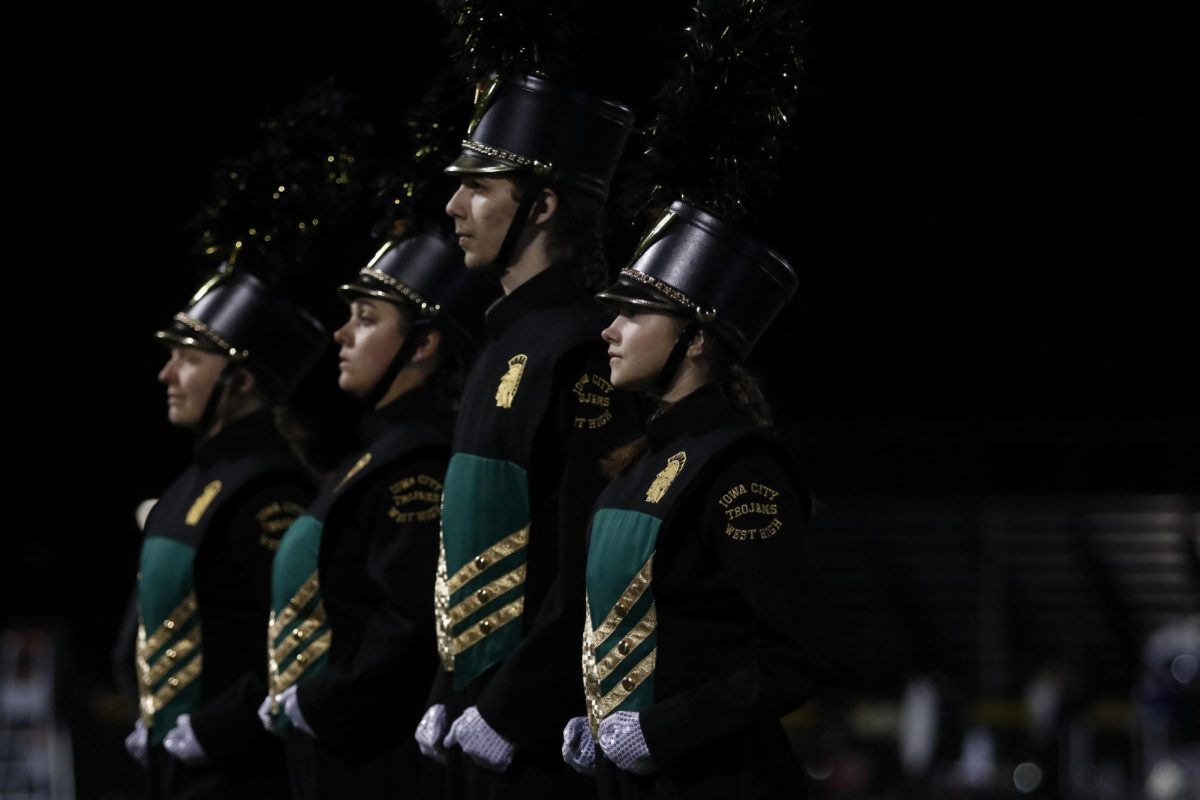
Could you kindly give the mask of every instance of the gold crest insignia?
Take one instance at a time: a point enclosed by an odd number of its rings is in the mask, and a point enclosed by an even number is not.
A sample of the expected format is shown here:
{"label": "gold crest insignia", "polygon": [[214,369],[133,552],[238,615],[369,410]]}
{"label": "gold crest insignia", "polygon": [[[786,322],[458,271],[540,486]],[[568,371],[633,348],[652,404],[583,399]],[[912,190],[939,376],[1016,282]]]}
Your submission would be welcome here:
{"label": "gold crest insignia", "polygon": [[495,396],[497,407],[504,408],[510,408],[515,397],[528,357],[523,354],[518,354],[508,360],[508,368],[500,380]]}
{"label": "gold crest insignia", "polygon": [[656,476],[646,493],[646,501],[650,503],[658,503],[662,498],[686,464],[686,453],[682,451],[668,458],[666,465]]}
{"label": "gold crest insignia", "polygon": [[189,526],[197,525],[213,501],[221,491],[223,484],[220,480],[214,480],[205,486],[200,495],[196,498],[185,517],[185,524]]}
{"label": "gold crest insignia", "polygon": [[364,454],[344,476],[335,488],[335,492],[339,491],[348,481],[365,467],[372,460],[372,454],[368,452]]}

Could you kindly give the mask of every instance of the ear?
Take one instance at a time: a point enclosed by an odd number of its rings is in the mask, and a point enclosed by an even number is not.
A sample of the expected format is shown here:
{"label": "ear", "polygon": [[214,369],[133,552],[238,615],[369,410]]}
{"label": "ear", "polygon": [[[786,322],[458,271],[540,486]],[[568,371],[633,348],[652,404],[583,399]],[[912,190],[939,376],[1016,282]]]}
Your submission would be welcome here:
{"label": "ear", "polygon": [[434,327],[425,331],[422,336],[422,340],[414,352],[410,360],[413,364],[430,358],[438,351],[440,346],[441,332]]}
{"label": "ear", "polygon": [[687,349],[686,356],[694,359],[703,356],[707,353],[706,342],[706,334],[704,330],[700,330],[693,338]]}
{"label": "ear", "polygon": [[542,188],[538,199],[534,206],[533,217],[535,224],[544,225],[551,219],[557,210],[558,196],[554,189],[550,188]]}
{"label": "ear", "polygon": [[244,367],[240,367],[234,372],[231,382],[231,389],[242,394],[250,394],[254,392],[256,388],[256,379],[253,373]]}

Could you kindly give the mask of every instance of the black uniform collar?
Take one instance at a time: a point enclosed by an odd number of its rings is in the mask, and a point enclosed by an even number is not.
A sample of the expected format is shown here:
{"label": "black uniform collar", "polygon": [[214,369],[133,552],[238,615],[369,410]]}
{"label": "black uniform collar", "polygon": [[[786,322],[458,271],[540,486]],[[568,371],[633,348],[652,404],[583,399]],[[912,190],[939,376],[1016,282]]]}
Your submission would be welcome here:
{"label": "black uniform collar", "polygon": [[279,436],[274,424],[273,409],[265,408],[246,415],[222,427],[214,436],[203,437],[196,445],[194,452],[195,461],[202,466],[208,466],[222,458],[236,457],[255,450],[266,448],[279,443]]}
{"label": "black uniform collar", "polygon": [[684,433],[704,432],[728,424],[733,424],[741,421],[741,417],[719,386],[713,383],[708,383],[667,408],[655,412],[647,422],[646,435],[651,450],[659,450]]}
{"label": "black uniform collar", "polygon": [[485,323],[489,336],[495,340],[517,321],[532,311],[572,304],[586,297],[581,280],[572,262],[560,262],[552,265],[523,283],[510,294],[497,300],[485,313]]}
{"label": "black uniform collar", "polygon": [[403,423],[415,421],[435,421],[450,413],[450,405],[449,400],[441,388],[430,384],[424,384],[402,395],[382,408],[373,410],[364,416],[358,427],[361,442],[366,445],[387,431]]}

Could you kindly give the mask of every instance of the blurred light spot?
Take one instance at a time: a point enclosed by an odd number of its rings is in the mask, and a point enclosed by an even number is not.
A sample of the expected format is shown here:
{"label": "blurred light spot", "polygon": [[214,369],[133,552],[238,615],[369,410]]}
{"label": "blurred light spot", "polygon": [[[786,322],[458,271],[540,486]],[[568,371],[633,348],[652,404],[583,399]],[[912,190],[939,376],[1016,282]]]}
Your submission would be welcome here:
{"label": "blurred light spot", "polygon": [[823,763],[817,764],[806,761],[805,767],[807,774],[813,779],[817,781],[826,781],[832,774],[832,768],[828,765]]}
{"label": "blurred light spot", "polygon": [[1189,684],[1195,679],[1200,668],[1200,664],[1198,664],[1196,657],[1190,654],[1183,654],[1174,658],[1171,664],[1171,672],[1174,678],[1181,684]]}
{"label": "blurred light spot", "polygon": [[1035,764],[1026,762],[1018,765],[1015,769],[1013,775],[1013,782],[1016,789],[1023,793],[1029,793],[1037,789],[1043,779],[1042,770]]}
{"label": "blurred light spot", "polygon": [[1180,765],[1172,761],[1162,760],[1155,764],[1147,778],[1145,788],[1148,800],[1175,800],[1184,796],[1183,792],[1186,787],[1186,777]]}

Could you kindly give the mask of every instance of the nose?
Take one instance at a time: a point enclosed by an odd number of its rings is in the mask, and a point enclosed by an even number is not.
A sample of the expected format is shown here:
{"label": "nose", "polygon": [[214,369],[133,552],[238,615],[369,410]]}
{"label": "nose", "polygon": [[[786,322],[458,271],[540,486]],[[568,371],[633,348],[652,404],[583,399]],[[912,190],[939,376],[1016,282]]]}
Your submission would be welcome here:
{"label": "nose", "polygon": [[157,378],[160,383],[167,384],[172,383],[175,379],[177,373],[176,368],[176,359],[174,355],[171,355],[158,374]]}
{"label": "nose", "polygon": [[601,338],[606,342],[610,344],[617,344],[620,340],[620,336],[618,328],[620,317],[616,317],[611,324],[602,331]]}
{"label": "nose", "polygon": [[460,201],[462,193],[467,190],[465,186],[460,185],[448,201],[445,207],[445,212],[454,219],[461,219],[464,215],[462,211]]}
{"label": "nose", "polygon": [[348,346],[351,340],[349,329],[353,320],[348,320],[345,324],[334,332],[333,338],[336,343],[341,346]]}

